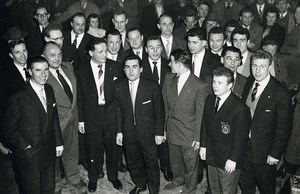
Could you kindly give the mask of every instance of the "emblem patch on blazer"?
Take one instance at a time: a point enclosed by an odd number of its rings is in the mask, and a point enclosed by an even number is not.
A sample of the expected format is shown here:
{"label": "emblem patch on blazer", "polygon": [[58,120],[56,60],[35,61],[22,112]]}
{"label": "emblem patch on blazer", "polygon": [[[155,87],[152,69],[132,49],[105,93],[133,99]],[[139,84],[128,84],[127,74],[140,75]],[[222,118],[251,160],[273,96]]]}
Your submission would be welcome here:
{"label": "emblem patch on blazer", "polygon": [[229,134],[230,132],[230,125],[226,122],[221,122],[221,130],[223,134]]}

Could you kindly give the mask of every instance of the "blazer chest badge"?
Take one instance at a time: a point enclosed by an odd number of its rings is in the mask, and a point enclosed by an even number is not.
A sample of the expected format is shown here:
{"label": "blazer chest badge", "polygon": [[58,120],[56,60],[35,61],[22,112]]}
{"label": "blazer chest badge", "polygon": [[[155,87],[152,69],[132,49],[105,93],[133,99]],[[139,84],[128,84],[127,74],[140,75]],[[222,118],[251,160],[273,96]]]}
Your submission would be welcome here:
{"label": "blazer chest badge", "polygon": [[221,130],[224,135],[225,133],[225,135],[230,133],[230,125],[226,122],[221,122]]}

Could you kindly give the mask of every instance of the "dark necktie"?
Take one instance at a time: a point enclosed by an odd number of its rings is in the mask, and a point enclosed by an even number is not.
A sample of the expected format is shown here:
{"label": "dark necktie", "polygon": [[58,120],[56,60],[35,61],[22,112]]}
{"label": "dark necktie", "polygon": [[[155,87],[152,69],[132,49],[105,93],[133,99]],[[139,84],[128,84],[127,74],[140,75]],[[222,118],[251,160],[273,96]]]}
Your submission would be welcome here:
{"label": "dark necktie", "polygon": [[60,73],[59,70],[56,71],[57,73],[58,78],[64,89],[64,90],[70,101],[72,104],[73,99],[73,95],[69,85],[68,84],[64,78]]}
{"label": "dark necktie", "polygon": [[74,45],[77,49],[77,41],[78,35],[76,33],[75,38],[73,41],[72,45]]}
{"label": "dark necktie", "polygon": [[31,78],[29,77],[31,77],[28,71],[27,72],[27,68],[23,68],[24,72],[25,70],[26,82]]}
{"label": "dark necktie", "polygon": [[252,101],[254,101],[255,100],[258,89],[259,83],[258,84],[256,81],[255,86],[252,92],[252,96],[250,97],[252,97]]}
{"label": "dark necktie", "polygon": [[156,82],[160,81],[159,80],[158,70],[157,66],[157,62],[154,61],[152,62],[154,66],[153,71],[153,77]]}
{"label": "dark necktie", "polygon": [[217,113],[219,105],[219,103],[221,99],[220,97],[217,97],[215,105],[215,115]]}
{"label": "dark necktie", "polygon": [[[97,66],[99,67],[99,70],[98,77],[99,81],[102,76],[103,75],[102,64],[101,64]],[[103,91],[103,82],[101,82],[100,87],[100,97],[102,95]]]}

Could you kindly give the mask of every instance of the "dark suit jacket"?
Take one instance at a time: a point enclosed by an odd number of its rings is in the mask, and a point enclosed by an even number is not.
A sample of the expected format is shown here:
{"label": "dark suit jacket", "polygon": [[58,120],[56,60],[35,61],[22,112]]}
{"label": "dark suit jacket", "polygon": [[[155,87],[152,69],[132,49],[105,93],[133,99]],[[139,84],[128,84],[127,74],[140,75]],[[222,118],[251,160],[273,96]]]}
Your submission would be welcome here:
{"label": "dark suit jacket", "polygon": [[136,130],[134,130],[133,113],[132,103],[130,94],[129,83],[127,79],[125,79],[119,83],[116,87],[115,102],[116,106],[117,120],[117,131],[123,134],[125,142],[136,137],[140,140],[145,144],[155,145],[154,137],[157,135],[162,136],[164,133],[163,127],[164,125],[164,109],[162,95],[158,84],[144,78],[140,78],[139,84],[137,90],[135,105]]}
{"label": "dark suit jacket", "polygon": [[172,144],[189,147],[191,146],[193,141],[200,142],[200,131],[202,119],[204,104],[206,98],[208,94],[208,85],[203,81],[199,79],[195,76],[191,72],[178,97],[177,90],[177,80],[176,75],[171,73],[166,75],[165,82],[163,88],[163,95],[164,99],[166,116],[166,120],[165,127],[168,141]]}
{"label": "dark suit jacket", "polygon": [[255,51],[259,49],[261,45],[262,36],[263,32],[263,28],[258,24],[254,22],[252,22],[249,29],[250,37],[250,42],[253,43],[254,43],[254,47],[250,48],[251,51]]}
{"label": "dark suit jacket", "polygon": [[242,92],[243,94],[244,87],[247,81],[247,78],[241,74],[237,73],[236,76],[232,90],[232,92],[238,96],[240,99],[242,96]]}
{"label": "dark suit jacket", "polygon": [[[148,58],[148,55],[146,51],[145,47],[143,48],[142,59],[141,58],[142,61]],[[132,48],[130,48],[128,49],[123,53],[125,53],[125,57],[126,56],[133,54],[136,54],[134,53]]]}
{"label": "dark suit jacket", "polygon": [[[252,9],[254,12],[254,22],[256,22],[258,24],[262,25],[263,23],[263,17],[261,19],[259,16],[258,9],[257,11],[256,3],[252,3],[254,4],[249,5]],[[265,6],[263,12],[263,16],[265,15],[265,10],[270,7],[275,6],[271,4],[265,3]]]}
{"label": "dark suit jacket", "polygon": [[[291,128],[292,120],[292,112],[291,99],[289,94],[286,90],[275,78],[272,77],[264,90],[260,96],[254,114],[252,118],[251,133],[251,140],[252,162],[256,164],[265,164],[267,160],[268,155],[272,156],[273,158],[280,159],[283,153],[289,137]],[[245,103],[250,92],[252,92],[252,87],[254,83],[254,79],[251,75],[248,79],[243,92],[242,99]]]}
{"label": "dark suit jacket", "polygon": [[[140,28],[141,26],[141,31],[145,38],[152,35],[159,35],[160,33],[160,31],[157,26],[158,20],[158,14],[157,16],[156,10],[153,4],[151,4],[147,6],[142,10]],[[164,8],[165,10],[165,7]]]}
{"label": "dark suit jacket", "polygon": [[[37,172],[48,166],[49,163],[54,162],[56,151],[56,147],[63,145],[57,112],[57,108],[53,90],[51,86],[45,83],[45,90],[47,102],[47,113],[46,113],[38,96],[33,89],[29,82],[27,84],[23,87],[9,99],[6,108],[6,112],[3,121],[2,133],[9,143],[13,144],[13,154],[17,163],[17,165],[24,169]],[[25,150],[30,144],[32,147]]]}
{"label": "dark suit jacket", "polygon": [[[143,70],[141,74],[141,76],[153,81],[155,81],[154,76],[153,78],[153,73],[149,62],[148,55],[143,61]],[[162,88],[164,84],[165,77],[168,72],[170,72],[170,67],[168,66],[169,62],[166,59],[162,58],[161,59],[161,70],[160,79],[160,83],[159,83],[161,87]]]}
{"label": "dark suit jacket", "polygon": [[[274,24],[271,28],[271,30],[269,34],[270,35],[268,35],[261,41],[263,42],[267,40],[273,40],[277,42],[278,46],[278,50],[279,52],[284,43],[285,39],[285,31],[284,27],[283,27],[276,23],[274,23]],[[263,29],[265,30],[268,27],[264,25]]]}
{"label": "dark suit jacket", "polygon": [[40,30],[39,26],[34,26],[36,27],[32,28],[27,38],[26,39],[26,44],[28,51],[29,58],[35,57],[36,56],[40,56],[42,52],[42,49],[44,44],[44,40],[42,36],[42,34]]}
{"label": "dark suit jacket", "polygon": [[73,68],[71,64],[67,62],[62,62],[61,67],[64,72],[68,78],[72,85],[73,97],[73,101],[71,102],[65,92],[62,86],[52,74],[50,71],[49,77],[47,81],[48,84],[52,86],[56,99],[59,118],[61,130],[63,131],[68,127],[73,127],[78,128],[78,117],[77,96],[77,83]]}
{"label": "dark suit jacket", "polygon": [[247,143],[248,135],[250,130],[251,122],[251,115],[248,107],[235,95],[231,93],[219,109],[215,115],[215,108],[216,96],[212,94],[208,96],[205,102],[202,125],[201,130],[201,134],[200,147],[206,148],[206,161],[209,165],[224,169],[226,161],[229,159],[236,162],[236,168],[241,168],[241,164],[244,153]]}
{"label": "dark suit jacket", "polygon": [[[177,37],[173,36],[173,41],[171,47],[171,52],[176,49],[180,49],[179,48],[186,50],[184,49],[187,49],[187,44],[185,40],[184,42],[184,40]],[[169,56],[168,58],[166,50],[165,45],[164,46],[162,41],[162,47],[163,47],[162,51],[162,55],[160,55],[164,58],[169,60]]]}
{"label": "dark suit jacket", "polygon": [[[98,129],[93,126],[96,124],[104,121],[99,121],[99,119],[95,113],[97,112],[98,100],[98,95],[96,85],[90,63],[86,63],[79,66],[77,78],[78,82],[78,98],[79,120],[80,122],[84,122],[85,126],[86,134],[90,134],[97,133]],[[106,122],[111,129],[115,129],[116,125],[115,118],[115,106],[113,102],[114,90],[115,85],[118,80],[122,77],[122,72],[120,64],[114,61],[107,59],[105,64],[104,85],[105,107],[105,115],[107,119]]]}

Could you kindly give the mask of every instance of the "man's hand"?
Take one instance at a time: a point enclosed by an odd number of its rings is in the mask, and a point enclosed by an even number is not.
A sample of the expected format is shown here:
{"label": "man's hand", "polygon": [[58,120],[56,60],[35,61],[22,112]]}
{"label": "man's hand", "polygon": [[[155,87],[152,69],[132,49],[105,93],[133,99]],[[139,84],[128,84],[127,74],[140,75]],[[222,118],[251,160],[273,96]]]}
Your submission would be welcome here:
{"label": "man's hand", "polygon": [[56,156],[59,157],[62,155],[64,148],[63,146],[59,146],[57,147],[56,148]]}
{"label": "man's hand", "polygon": [[33,146],[29,145],[23,150],[26,150],[32,148],[32,147]]}
{"label": "man's hand", "polygon": [[228,159],[225,164],[225,170],[229,173],[231,173],[235,170],[236,166],[236,162],[233,161]]}
{"label": "man's hand", "polygon": [[199,153],[201,160],[206,160],[206,148],[202,147],[200,147],[200,152]]}
{"label": "man's hand", "polygon": [[1,143],[0,144],[0,151],[5,155],[11,154],[12,153],[10,149],[6,147]]}
{"label": "man's hand", "polygon": [[165,137],[163,136],[155,136],[155,141],[157,145],[159,145],[165,142]]}
{"label": "man's hand", "polygon": [[275,165],[280,161],[278,159],[274,158],[269,155],[268,154],[267,163],[270,165]]}
{"label": "man's hand", "polygon": [[85,131],[84,122],[79,122],[78,127],[78,129],[81,134],[85,134]]}
{"label": "man's hand", "polygon": [[121,133],[117,133],[116,138],[116,144],[120,146],[124,145],[122,144],[123,138],[123,134]]}
{"label": "man's hand", "polygon": [[194,151],[195,151],[200,148],[200,142],[193,141],[192,145],[190,146],[193,147]]}

